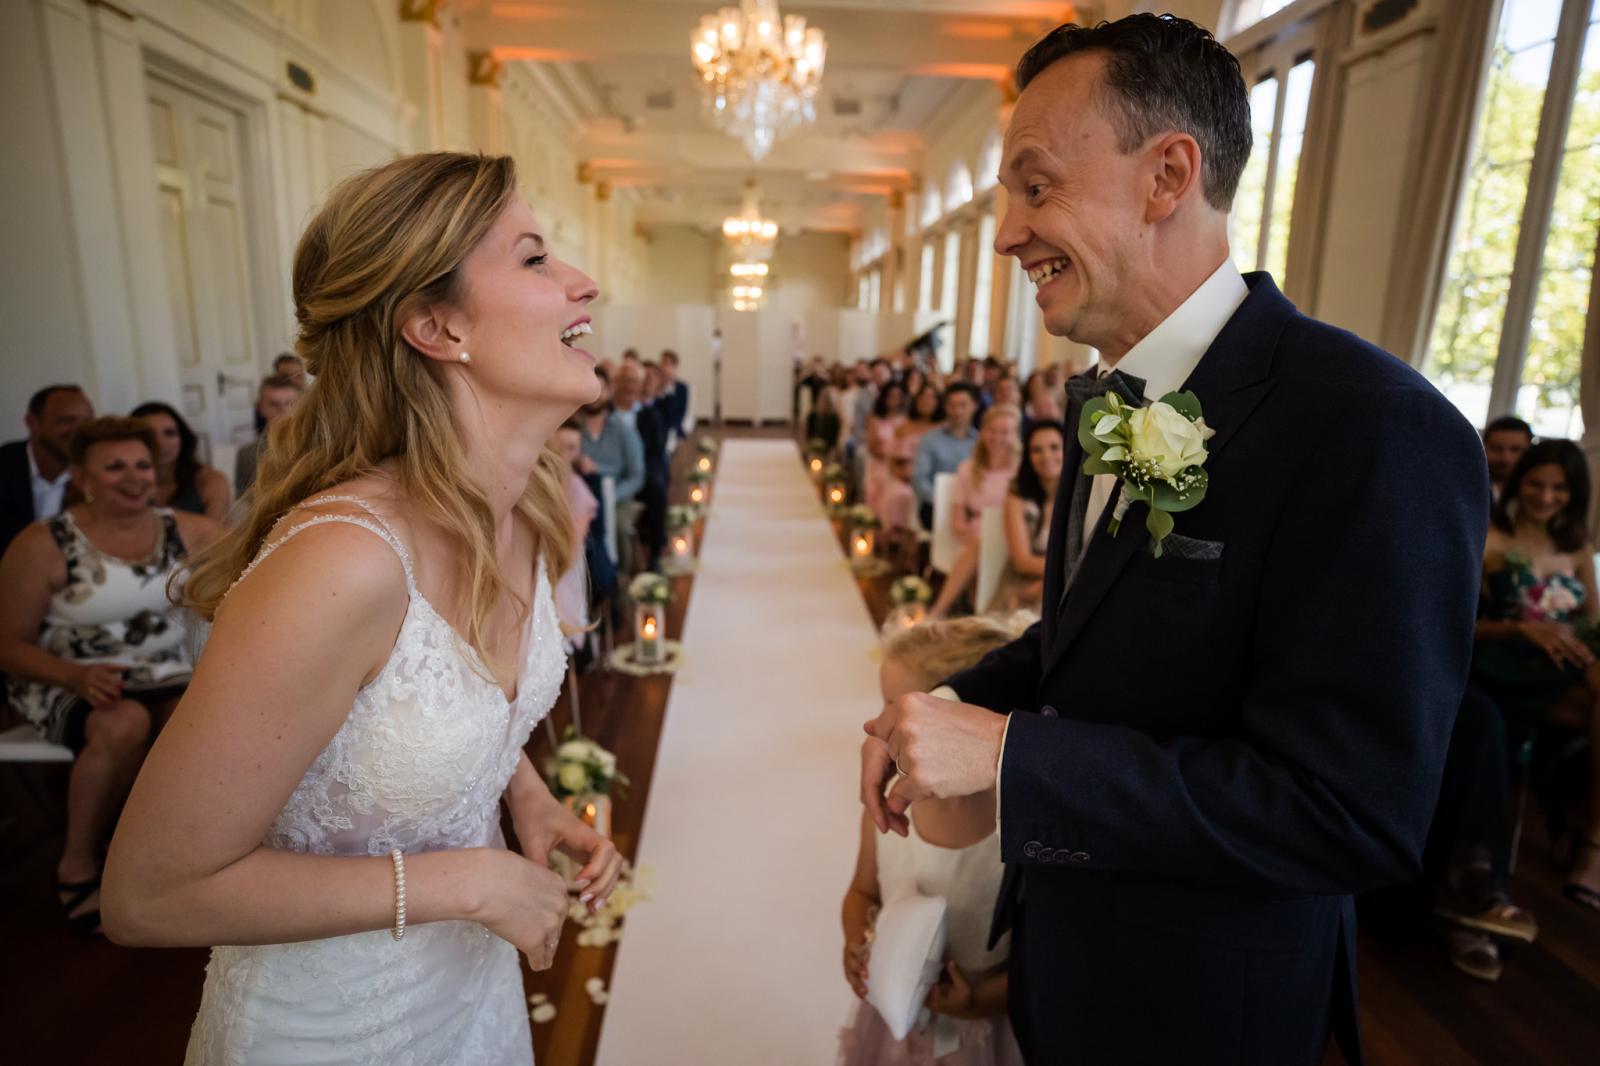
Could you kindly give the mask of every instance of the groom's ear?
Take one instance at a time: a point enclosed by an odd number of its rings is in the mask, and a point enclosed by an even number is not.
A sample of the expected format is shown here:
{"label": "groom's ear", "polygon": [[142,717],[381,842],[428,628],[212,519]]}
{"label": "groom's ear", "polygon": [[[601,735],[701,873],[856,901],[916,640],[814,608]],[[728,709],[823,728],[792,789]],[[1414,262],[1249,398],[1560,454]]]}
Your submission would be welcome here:
{"label": "groom's ear", "polygon": [[1154,178],[1145,210],[1145,222],[1152,224],[1164,221],[1190,196],[1202,194],[1202,155],[1199,145],[1190,134],[1174,132],[1163,137],[1150,147],[1147,158]]}

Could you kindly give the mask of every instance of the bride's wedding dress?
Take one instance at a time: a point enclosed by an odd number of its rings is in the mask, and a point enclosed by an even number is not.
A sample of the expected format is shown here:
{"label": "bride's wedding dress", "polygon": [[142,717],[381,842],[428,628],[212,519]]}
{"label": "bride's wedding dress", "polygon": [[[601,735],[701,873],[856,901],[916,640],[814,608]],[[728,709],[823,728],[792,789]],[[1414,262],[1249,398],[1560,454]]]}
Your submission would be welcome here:
{"label": "bride's wedding dress", "polygon": [[[312,504],[342,501],[356,504],[371,516],[321,514],[300,522],[262,550],[253,567],[297,532],[323,522],[346,522],[368,529],[393,546],[404,568],[410,601],[395,646],[380,674],[359,692],[347,720],[301,780],[264,841],[267,847],[318,855],[385,856],[396,847],[407,853],[501,845],[499,802],[533,726],[554,704],[565,670],[565,653],[548,573],[540,566],[515,700],[508,700],[471,650],[418,591],[407,548],[373,509],[356,497],[323,497]],[[531,1065],[532,1045],[516,948],[475,922],[449,921],[411,927],[399,943],[385,930],[292,944],[214,947],[186,1058],[187,1064],[283,1066],[341,1063]]]}

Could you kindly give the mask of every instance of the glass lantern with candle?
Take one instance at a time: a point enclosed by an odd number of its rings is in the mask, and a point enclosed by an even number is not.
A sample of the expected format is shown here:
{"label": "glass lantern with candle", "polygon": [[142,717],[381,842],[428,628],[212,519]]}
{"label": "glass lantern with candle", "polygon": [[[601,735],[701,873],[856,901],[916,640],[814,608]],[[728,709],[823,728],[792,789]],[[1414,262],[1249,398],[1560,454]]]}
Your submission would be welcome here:
{"label": "glass lantern with candle", "polygon": [[663,662],[666,642],[666,605],[671,601],[671,586],[666,577],[659,573],[645,572],[635,577],[629,587],[629,595],[635,606],[635,628],[634,659],[642,665],[657,665]]}
{"label": "glass lantern with candle", "polygon": [[668,544],[662,567],[669,573],[686,573],[693,570],[695,563],[694,525],[699,516],[694,506],[674,505],[668,508],[667,517]]}
{"label": "glass lantern with candle", "polygon": [[616,756],[595,741],[578,733],[574,727],[568,726],[556,751],[545,762],[545,778],[553,796],[604,837],[609,837],[611,825],[611,794],[614,789],[619,796],[625,795],[629,778],[617,768]]}
{"label": "glass lantern with candle", "polygon": [[918,575],[906,575],[896,580],[890,587],[887,598],[891,609],[885,621],[885,629],[910,628],[926,620],[929,604],[933,597],[932,587]]}
{"label": "glass lantern with candle", "polygon": [[809,441],[807,449],[808,463],[808,468],[813,479],[820,481],[827,465],[826,457],[829,449],[826,441],[820,438],[816,438]]}
{"label": "glass lantern with candle", "polygon": [[862,504],[850,508],[846,519],[849,532],[849,550],[852,563],[859,564],[874,558],[875,535],[881,524],[875,511],[869,506]]}
{"label": "glass lantern with candle", "polygon": [[694,469],[688,475],[689,492],[688,496],[690,504],[701,509],[702,512],[709,507],[711,496],[711,472]]}

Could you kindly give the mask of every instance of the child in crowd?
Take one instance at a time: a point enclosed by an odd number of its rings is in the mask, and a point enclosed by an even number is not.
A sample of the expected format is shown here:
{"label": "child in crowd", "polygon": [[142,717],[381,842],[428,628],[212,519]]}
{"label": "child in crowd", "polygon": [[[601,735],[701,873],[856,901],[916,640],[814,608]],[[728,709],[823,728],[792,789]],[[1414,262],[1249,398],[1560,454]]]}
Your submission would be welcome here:
{"label": "child in crowd", "polygon": [[[841,1036],[839,1066],[1021,1066],[1022,1057],[1006,1015],[1008,936],[991,951],[985,946],[1002,872],[994,792],[967,797],[923,800],[911,805],[909,836],[881,835],[863,814],[856,870],[843,902],[844,974],[858,996],[865,999],[869,971],[873,920],[880,903],[908,890],[948,901],[946,965],[940,981],[929,991],[925,1013],[903,1040],[897,1042],[874,1007],[862,1001]],[[887,636],[879,675],[882,697],[888,703],[908,693],[926,691],[1015,638],[1032,619],[1022,614],[1010,622],[982,616],[926,623]]]}

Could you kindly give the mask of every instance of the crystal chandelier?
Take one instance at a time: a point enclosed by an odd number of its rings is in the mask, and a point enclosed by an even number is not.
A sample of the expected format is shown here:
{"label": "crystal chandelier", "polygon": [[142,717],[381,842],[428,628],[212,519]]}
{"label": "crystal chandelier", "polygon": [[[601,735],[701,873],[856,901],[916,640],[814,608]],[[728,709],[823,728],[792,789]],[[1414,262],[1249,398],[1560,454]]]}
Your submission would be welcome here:
{"label": "crystal chandelier", "polygon": [[721,7],[715,15],[705,15],[690,40],[694,64],[707,88],[712,116],[718,128],[741,139],[752,159],[759,160],[769,152],[777,138],[816,118],[813,102],[825,64],[826,43],[821,29],[807,28],[804,16],[781,17],[777,0],[740,0],[739,7]]}
{"label": "crystal chandelier", "polygon": [[740,215],[725,217],[722,226],[724,236],[733,246],[733,250],[744,262],[763,262],[771,256],[779,228],[776,222],[760,215],[755,181],[746,182],[743,197],[743,208]]}

